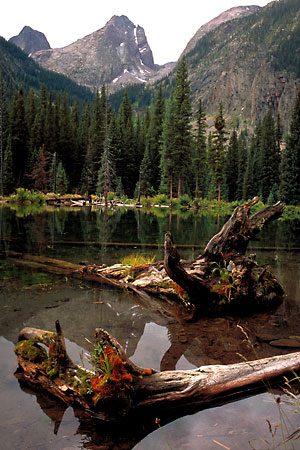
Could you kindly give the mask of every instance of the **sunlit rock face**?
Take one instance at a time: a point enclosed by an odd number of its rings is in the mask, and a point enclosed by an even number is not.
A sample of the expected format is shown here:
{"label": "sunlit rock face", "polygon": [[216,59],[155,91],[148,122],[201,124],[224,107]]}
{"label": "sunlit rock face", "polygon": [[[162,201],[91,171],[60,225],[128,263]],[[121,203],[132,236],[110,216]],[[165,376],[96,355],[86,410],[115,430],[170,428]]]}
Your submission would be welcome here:
{"label": "sunlit rock face", "polygon": [[104,84],[119,85],[131,83],[146,83],[152,75],[156,74],[160,67],[155,65],[152,52],[150,48],[143,28],[135,25],[125,16],[113,16],[104,27],[63,48],[43,50],[35,52],[32,56],[42,67],[64,74],[79,84],[87,86],[93,89],[98,88]]}

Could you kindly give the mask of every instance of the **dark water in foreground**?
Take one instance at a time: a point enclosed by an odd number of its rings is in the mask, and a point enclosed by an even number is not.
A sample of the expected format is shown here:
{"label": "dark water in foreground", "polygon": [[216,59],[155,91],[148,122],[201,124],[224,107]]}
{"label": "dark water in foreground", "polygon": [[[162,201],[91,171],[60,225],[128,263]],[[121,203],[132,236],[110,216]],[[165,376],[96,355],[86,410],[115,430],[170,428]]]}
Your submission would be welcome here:
{"label": "dark water in foreground", "polygon": [[[300,439],[282,444],[283,435],[288,436],[300,427],[300,398],[291,399],[279,389],[273,393],[248,393],[248,398],[202,410],[170,411],[170,417],[160,417],[161,427],[155,424],[155,418],[141,418],[140,422],[130,423],[118,428],[97,422],[82,420],[72,408],[67,408],[52,399],[39,395],[20,385],[14,375],[17,365],[13,350],[20,329],[27,326],[53,330],[55,320],[59,318],[67,340],[67,345],[72,358],[79,363],[83,353],[88,347],[85,338],[92,340],[93,332],[96,327],[107,329],[125,348],[129,357],[138,365],[158,369],[188,369],[207,364],[239,362],[248,359],[292,352],[297,348],[282,349],[256,342],[256,334],[270,333],[275,337],[299,336],[300,286],[300,223],[295,221],[271,223],[251,245],[250,251],[256,253],[259,261],[271,265],[286,290],[287,295],[283,304],[275,311],[248,318],[201,318],[195,323],[187,323],[170,312],[162,311],[158,305],[144,305],[140,298],[109,286],[88,284],[19,267],[11,259],[9,252],[19,251],[82,263],[108,264],[119,262],[122,256],[137,251],[162,258],[163,252],[162,246],[164,233],[170,229],[182,257],[192,260],[201,252],[201,248],[223,223],[225,219],[188,212],[180,216],[161,210],[146,214],[135,210],[110,212],[106,215],[100,210],[49,210],[33,215],[12,211],[5,207],[0,210],[0,305],[1,309],[0,324],[0,448],[4,450],[42,449],[47,450],[66,449],[202,449],[294,449],[300,448]],[[242,326],[254,344],[255,353],[245,340],[245,336],[237,325]]]}

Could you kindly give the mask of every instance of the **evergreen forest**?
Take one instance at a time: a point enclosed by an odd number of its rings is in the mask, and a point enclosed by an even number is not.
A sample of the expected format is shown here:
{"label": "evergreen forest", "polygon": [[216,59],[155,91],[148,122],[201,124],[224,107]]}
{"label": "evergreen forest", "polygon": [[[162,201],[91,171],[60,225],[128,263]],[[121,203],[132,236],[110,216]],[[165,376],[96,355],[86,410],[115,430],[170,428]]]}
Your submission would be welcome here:
{"label": "evergreen forest", "polygon": [[241,201],[259,195],[263,202],[269,203],[281,200],[288,204],[300,205],[300,90],[296,96],[288,133],[283,137],[279,114],[275,118],[271,110],[256,124],[251,132],[247,129],[234,129],[226,122],[223,112],[222,98],[211,128],[207,128],[207,117],[199,98],[196,112],[192,110],[190,86],[186,61],[183,57],[178,65],[175,80],[168,95],[163,91],[163,84],[158,85],[151,104],[143,111],[136,111],[126,90],[123,94],[118,110],[112,106],[105,86],[83,107],[65,93],[54,92],[43,84],[39,90],[24,91],[23,86],[16,88],[12,96],[8,96],[4,80],[0,80],[0,117],[1,195],[11,195],[19,186],[40,192],[92,194],[102,196],[108,191],[119,197],[137,198],[163,194],[170,199],[184,196],[232,201]]}

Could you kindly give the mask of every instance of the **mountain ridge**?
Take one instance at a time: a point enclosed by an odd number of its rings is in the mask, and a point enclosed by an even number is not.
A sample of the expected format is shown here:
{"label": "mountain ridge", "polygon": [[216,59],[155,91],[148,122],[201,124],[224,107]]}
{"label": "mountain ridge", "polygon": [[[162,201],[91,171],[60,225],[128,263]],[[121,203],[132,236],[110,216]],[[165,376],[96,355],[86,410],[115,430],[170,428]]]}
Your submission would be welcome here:
{"label": "mountain ridge", "polygon": [[204,24],[198,29],[194,35],[190,40],[186,46],[179,59],[193,49],[199,39],[200,39],[208,33],[222,24],[232,20],[237,19],[248,16],[255,13],[261,9],[261,6],[252,5],[247,6],[241,6],[233,7],[223,12],[208,22]]}
{"label": "mountain ridge", "polygon": [[92,89],[98,88],[102,85],[107,83],[113,86],[124,85],[131,83],[145,83],[162,68],[154,63],[153,55],[148,43],[144,29],[140,25],[135,26],[127,17],[123,16],[114,16],[100,29],[62,48],[56,49],[40,50],[30,56],[43,67],[62,73],[75,81]]}

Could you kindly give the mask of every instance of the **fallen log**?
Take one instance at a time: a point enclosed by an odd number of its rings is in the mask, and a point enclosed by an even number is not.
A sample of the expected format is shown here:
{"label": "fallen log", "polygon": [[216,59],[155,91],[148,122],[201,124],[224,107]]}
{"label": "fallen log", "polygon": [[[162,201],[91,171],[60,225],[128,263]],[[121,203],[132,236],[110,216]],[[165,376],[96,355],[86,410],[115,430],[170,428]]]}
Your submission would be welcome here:
{"label": "fallen log", "polygon": [[190,262],[182,261],[174,243],[171,235],[168,231],[165,236],[165,252],[164,261],[136,266],[117,264],[107,267],[106,265],[98,266],[94,264],[82,266],[38,256],[16,254],[10,255],[14,263],[29,265],[33,267],[57,273],[61,272],[70,276],[98,282],[111,284],[133,291],[142,296],[152,296],[168,302],[177,302],[184,306],[188,311],[205,313],[222,314],[229,311],[235,311],[246,313],[276,306],[282,301],[284,290],[269,268],[258,264],[254,256],[247,256],[246,252],[249,241],[269,222],[281,216],[285,206],[279,202],[260,211],[250,217],[250,210],[260,199],[256,198],[236,208],[230,218],[219,232],[209,241],[201,255],[194,261]]}
{"label": "fallen log", "polygon": [[252,386],[267,386],[269,382],[290,372],[300,370],[300,352],[229,365],[215,365],[203,366],[193,370],[180,370],[160,372],[136,366],[127,356],[121,345],[108,333],[100,328],[95,331],[95,345],[90,354],[90,359],[93,369],[89,370],[74,364],[68,356],[59,322],[56,321],[56,333],[32,328],[25,328],[20,331],[18,344],[15,349],[19,363],[17,377],[36,389],[46,391],[68,405],[82,408],[93,417],[97,417],[109,421],[119,420],[132,414],[151,413],[160,417],[171,409],[198,405],[199,409],[203,409],[215,401],[241,396]]}

